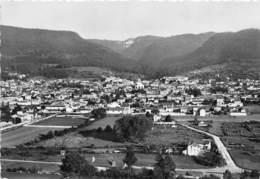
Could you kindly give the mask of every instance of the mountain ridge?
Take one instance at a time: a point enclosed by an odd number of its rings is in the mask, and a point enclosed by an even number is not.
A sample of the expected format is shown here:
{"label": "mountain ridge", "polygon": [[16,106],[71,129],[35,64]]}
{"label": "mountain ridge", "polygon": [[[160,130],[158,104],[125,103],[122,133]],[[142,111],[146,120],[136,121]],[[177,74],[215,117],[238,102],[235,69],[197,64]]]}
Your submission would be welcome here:
{"label": "mountain ridge", "polygon": [[[89,39],[85,39],[76,33],[71,31],[63,31],[36,29],[31,29],[8,26],[1,26],[2,39],[1,53],[2,51],[2,64],[5,70],[16,70],[34,75],[45,74],[44,70],[48,69],[56,70],[56,68],[65,70],[66,67],[80,66],[84,67],[93,66],[119,71],[125,71],[145,74],[146,76],[155,78],[165,75],[171,75],[182,74],[191,71],[209,66],[220,65],[224,64],[223,74],[233,73],[237,75],[242,70],[243,74],[257,76],[260,70],[260,30],[256,29],[246,29],[236,32],[229,32],[217,33],[211,32],[196,34],[188,34],[166,37],[153,36],[151,35],[134,38],[130,38],[123,41]],[[114,45],[114,47],[109,46]]]}
{"label": "mountain ridge", "polygon": [[57,65],[72,66],[98,66],[119,71],[130,71],[133,65],[132,61],[118,53],[106,47],[87,41],[80,37],[77,33],[69,31],[57,31],[37,29],[30,29],[7,26],[1,26],[2,40],[2,44],[1,51],[3,56],[4,66],[14,70],[14,61],[16,66],[18,66],[18,71],[30,73],[30,71],[38,72],[36,71],[41,71],[44,64],[51,64],[56,63]]}

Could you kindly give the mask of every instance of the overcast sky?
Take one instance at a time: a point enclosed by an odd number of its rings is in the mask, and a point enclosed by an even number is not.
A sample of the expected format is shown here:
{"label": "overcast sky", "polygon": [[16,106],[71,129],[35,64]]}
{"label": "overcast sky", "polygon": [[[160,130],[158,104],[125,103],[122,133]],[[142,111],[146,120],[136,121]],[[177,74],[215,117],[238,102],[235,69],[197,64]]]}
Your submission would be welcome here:
{"label": "overcast sky", "polygon": [[22,27],[50,29],[57,30],[71,30],[76,32],[85,38],[90,38],[122,40],[130,37],[134,37],[142,35],[149,35],[168,36],[186,33],[198,33],[210,31],[220,32],[227,31],[236,31],[247,28],[260,28],[260,2],[184,2],[139,2],[130,2],[6,2],[2,3],[1,15],[2,24]]}

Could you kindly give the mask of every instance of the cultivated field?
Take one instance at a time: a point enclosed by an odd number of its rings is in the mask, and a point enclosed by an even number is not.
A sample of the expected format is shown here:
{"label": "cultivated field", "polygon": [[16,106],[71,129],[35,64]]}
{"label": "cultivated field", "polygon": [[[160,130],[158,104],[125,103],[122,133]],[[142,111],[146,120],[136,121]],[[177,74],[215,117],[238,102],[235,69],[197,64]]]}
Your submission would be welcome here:
{"label": "cultivated field", "polygon": [[67,116],[63,115],[65,116],[56,116],[37,122],[33,123],[33,125],[38,125],[45,126],[43,125],[50,126],[77,126],[84,123],[87,119],[87,118],[80,117],[74,116]]}
{"label": "cultivated field", "polygon": [[209,125],[204,127],[205,126],[202,126],[194,125],[193,121],[188,121],[190,122],[184,122],[184,123],[193,127],[197,129],[211,133],[215,135],[219,136],[219,137],[224,135],[221,127],[222,126],[224,122],[218,121],[205,121],[206,125],[207,124]]}
{"label": "cultivated field", "polygon": [[46,128],[48,127],[44,128],[26,127],[21,127],[14,130],[9,131],[2,134],[1,135],[1,147],[13,147],[17,145],[22,144],[26,142],[30,141],[37,137],[41,134],[46,134],[48,131],[53,130],[58,130],[60,129]]}
{"label": "cultivated field", "polygon": [[250,153],[250,152],[238,150],[239,149],[230,149],[229,151],[231,155],[231,156],[234,160],[237,165],[247,169],[256,170],[260,171],[260,156],[255,156],[255,155]]}
{"label": "cultivated field", "polygon": [[260,105],[248,105],[250,106],[245,106],[246,111],[251,114],[260,114]]}
{"label": "cultivated field", "polygon": [[148,134],[146,139],[145,140],[145,144],[164,145],[168,145],[174,143],[185,143],[187,144],[191,142],[200,142],[204,139],[208,138],[208,137],[202,134],[198,133],[186,128],[181,126],[177,126],[176,128],[166,128],[162,126],[158,127],[154,127],[152,131]]}
{"label": "cultivated field", "polygon": [[246,123],[224,123],[222,129],[223,127],[223,131],[224,135],[221,139],[223,140],[225,145],[228,149],[232,157],[237,164],[238,165],[244,168],[251,169],[255,169],[260,170],[260,142],[259,144],[260,138],[260,122],[248,122]]}

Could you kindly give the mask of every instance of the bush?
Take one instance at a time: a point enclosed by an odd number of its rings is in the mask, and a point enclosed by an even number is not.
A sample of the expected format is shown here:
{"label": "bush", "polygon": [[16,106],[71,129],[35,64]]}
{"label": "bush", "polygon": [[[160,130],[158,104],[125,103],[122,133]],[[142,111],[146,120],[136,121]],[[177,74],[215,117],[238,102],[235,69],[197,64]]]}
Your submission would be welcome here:
{"label": "bush", "polygon": [[250,174],[250,177],[255,178],[259,178],[260,175],[258,171],[256,170],[252,170]]}
{"label": "bush", "polygon": [[201,179],[220,179],[218,176],[210,174],[208,177],[207,175],[200,178]]}
{"label": "bush", "polygon": [[97,119],[101,119],[105,117],[106,117],[106,109],[102,108],[97,108],[99,109],[95,109],[91,111],[92,116]]}
{"label": "bush", "polygon": [[98,127],[98,129],[96,129],[96,132],[100,132],[99,133],[103,131],[102,127]]}
{"label": "bush", "polygon": [[203,155],[199,156],[193,157],[195,162],[202,165],[207,166],[217,166],[221,164],[222,157],[221,159],[221,157],[218,153],[214,152],[205,152]]}
{"label": "bush", "polygon": [[113,132],[113,130],[111,126],[109,125],[107,125],[104,131],[109,133],[112,132]]}

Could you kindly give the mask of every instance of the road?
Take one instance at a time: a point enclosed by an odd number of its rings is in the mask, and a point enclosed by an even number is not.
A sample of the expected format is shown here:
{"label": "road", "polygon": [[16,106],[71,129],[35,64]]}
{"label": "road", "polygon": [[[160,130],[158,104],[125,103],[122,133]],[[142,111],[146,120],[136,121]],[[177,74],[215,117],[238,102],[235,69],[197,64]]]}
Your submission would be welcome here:
{"label": "road", "polygon": [[53,162],[39,161],[26,160],[22,160],[8,159],[0,159],[1,162],[16,162],[27,163],[42,164],[49,164],[60,165],[63,163],[59,162]]}
{"label": "road", "polygon": [[[187,128],[197,132],[202,133],[210,137],[214,140],[215,143],[218,148],[218,150],[221,154],[226,163],[226,165],[222,167],[218,167],[210,169],[196,169],[196,171],[200,170],[201,171],[205,171],[203,170],[214,172],[225,172],[225,170],[228,170],[234,173],[239,173],[243,171],[243,169],[237,166],[233,160],[230,155],[220,138],[217,136],[207,132],[194,128],[188,125],[179,123],[179,125],[180,125]],[[191,169],[191,171],[195,171],[195,169]]]}
{"label": "road", "polygon": [[55,128],[60,129],[71,128],[71,126],[64,126],[50,125],[26,125],[26,127],[30,127],[41,128]]}
{"label": "road", "polygon": [[18,128],[20,127],[29,125],[34,123],[37,122],[50,118],[55,116],[58,114],[55,114],[44,118],[36,119],[38,120],[27,121],[17,124],[16,124],[2,128],[0,130],[1,133],[7,131]]}

